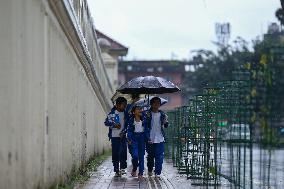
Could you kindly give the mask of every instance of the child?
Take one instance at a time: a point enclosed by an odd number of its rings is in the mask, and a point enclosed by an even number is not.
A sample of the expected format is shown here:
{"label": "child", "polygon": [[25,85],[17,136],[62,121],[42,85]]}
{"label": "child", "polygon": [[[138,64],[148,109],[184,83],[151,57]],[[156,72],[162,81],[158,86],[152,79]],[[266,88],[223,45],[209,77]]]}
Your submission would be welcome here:
{"label": "child", "polygon": [[119,97],[116,99],[116,103],[115,105],[110,112],[105,120],[104,124],[109,127],[109,132],[108,136],[111,141],[112,149],[112,160],[114,168],[115,176],[121,176],[121,174],[125,174],[125,170],[127,167],[127,147],[126,136],[125,136],[127,129],[126,120],[128,116],[125,110],[127,104],[127,100],[123,97]]}
{"label": "child", "polygon": [[143,118],[142,113],[142,108],[138,106],[134,106],[132,109],[132,115],[129,120],[128,125],[127,138],[132,152],[131,154],[133,159],[132,163],[133,167],[131,175],[134,177],[138,176],[137,175],[136,171],[139,164],[139,169],[138,178],[139,180],[143,178],[144,166],[145,145],[145,142],[149,140],[149,133],[147,127],[145,118]]}
{"label": "child", "polygon": [[147,158],[148,176],[152,176],[152,172],[155,163],[155,175],[158,176],[161,174],[164,155],[164,145],[165,139],[164,128],[168,127],[167,115],[162,111],[160,110],[159,109],[161,105],[161,100],[159,97],[155,97],[151,99],[150,103],[151,107],[149,111],[146,113],[147,121],[147,125],[149,129],[150,137],[150,138],[146,146],[146,149],[148,154]]}
{"label": "child", "polygon": [[[140,96],[139,94],[131,94],[131,103],[129,104],[127,104],[126,109],[126,111],[128,115],[128,119],[130,119],[131,116],[132,118],[132,109],[137,101],[139,100]],[[132,153],[132,148],[130,144],[128,142],[128,148],[130,154],[132,155],[130,156],[133,157]],[[133,158],[131,159],[132,165],[134,164],[133,160],[134,162]]]}

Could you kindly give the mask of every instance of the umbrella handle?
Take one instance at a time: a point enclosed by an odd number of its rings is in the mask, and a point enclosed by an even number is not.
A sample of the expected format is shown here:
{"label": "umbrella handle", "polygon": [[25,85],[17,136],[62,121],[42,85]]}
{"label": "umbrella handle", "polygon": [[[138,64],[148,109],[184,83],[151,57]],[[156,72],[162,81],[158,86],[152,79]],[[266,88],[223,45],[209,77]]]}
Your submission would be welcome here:
{"label": "umbrella handle", "polygon": [[147,102],[148,106],[147,106],[149,109],[150,105],[149,94],[147,95],[148,103]]}

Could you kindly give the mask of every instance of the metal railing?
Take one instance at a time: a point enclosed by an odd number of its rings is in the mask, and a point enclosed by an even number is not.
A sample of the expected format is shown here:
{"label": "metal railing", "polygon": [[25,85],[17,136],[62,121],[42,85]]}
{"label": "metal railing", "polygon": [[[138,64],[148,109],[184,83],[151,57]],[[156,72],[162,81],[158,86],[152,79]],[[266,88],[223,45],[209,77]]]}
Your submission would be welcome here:
{"label": "metal railing", "polygon": [[97,78],[102,90],[106,97],[110,99],[114,92],[106,71],[101,55],[100,49],[98,45],[96,33],[94,23],[89,10],[86,0],[63,0],[66,7],[68,11],[71,16],[71,19],[79,37],[81,43],[84,50],[84,53],[88,60],[92,68],[92,72]]}
{"label": "metal railing", "polygon": [[[273,155],[272,147],[283,145],[283,138],[277,135],[277,123],[280,124],[283,117],[283,110],[276,106],[284,100],[280,96],[273,93],[280,85],[274,82],[273,79],[282,76],[275,73],[271,67],[272,79],[269,83],[261,78],[263,73],[255,67],[260,79],[254,79],[255,70],[238,69],[232,72],[232,80],[224,81],[216,83],[216,87],[210,87],[204,88],[202,93],[197,95],[190,99],[187,106],[182,106],[168,112],[170,126],[166,131],[167,140],[166,145],[166,155],[172,159],[173,165],[182,174],[186,174],[187,178],[191,180],[192,185],[206,186],[211,186],[215,188],[226,186],[229,188],[252,188],[257,185],[264,187],[274,186],[279,187],[283,181],[284,167],[276,168],[284,161]],[[273,177],[280,179],[273,184],[269,179]],[[271,171],[275,171],[278,175],[271,174]],[[283,153],[283,149],[275,152],[279,153]],[[273,164],[275,162],[281,162],[279,165]],[[270,145],[268,148],[262,145]]]}

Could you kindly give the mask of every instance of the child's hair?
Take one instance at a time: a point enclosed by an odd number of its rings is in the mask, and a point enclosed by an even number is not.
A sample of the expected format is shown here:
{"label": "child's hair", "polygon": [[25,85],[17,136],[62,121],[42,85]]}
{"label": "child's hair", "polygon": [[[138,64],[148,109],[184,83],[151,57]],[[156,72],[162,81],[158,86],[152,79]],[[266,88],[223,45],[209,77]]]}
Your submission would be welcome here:
{"label": "child's hair", "polygon": [[140,97],[140,95],[135,93],[133,94],[131,94],[131,99],[135,99]]}
{"label": "child's hair", "polygon": [[154,101],[158,100],[160,103],[161,105],[161,99],[158,97],[153,97],[150,101],[150,105],[152,106],[154,102]]}
{"label": "child's hair", "polygon": [[119,105],[123,103],[127,103],[127,100],[123,97],[118,97],[115,102],[116,102],[116,105]]}
{"label": "child's hair", "polygon": [[135,113],[134,112],[137,108],[141,108],[141,106],[135,105],[132,107],[131,113]]}

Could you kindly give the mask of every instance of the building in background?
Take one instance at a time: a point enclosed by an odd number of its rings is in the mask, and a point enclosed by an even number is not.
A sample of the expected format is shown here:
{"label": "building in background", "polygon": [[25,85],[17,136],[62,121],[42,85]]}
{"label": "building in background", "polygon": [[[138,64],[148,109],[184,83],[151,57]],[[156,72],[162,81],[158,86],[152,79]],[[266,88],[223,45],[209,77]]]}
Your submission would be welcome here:
{"label": "building in background", "polygon": [[117,89],[118,85],[118,61],[122,59],[122,57],[127,55],[128,51],[128,48],[111,38],[98,30],[96,30],[96,34],[98,39],[98,43],[100,47],[103,61],[105,65],[106,70],[113,88],[113,89]]}
{"label": "building in background", "polygon": [[[188,70],[188,63],[184,61],[168,60],[134,60],[130,61],[119,61],[118,76],[118,84],[119,86],[130,80],[135,77],[139,76],[143,76],[150,75],[162,77],[172,82],[181,88],[183,87],[184,79],[184,75]],[[158,95],[168,100],[168,103],[163,106],[162,109],[168,110],[185,104],[186,98],[180,91],[176,93]]]}

